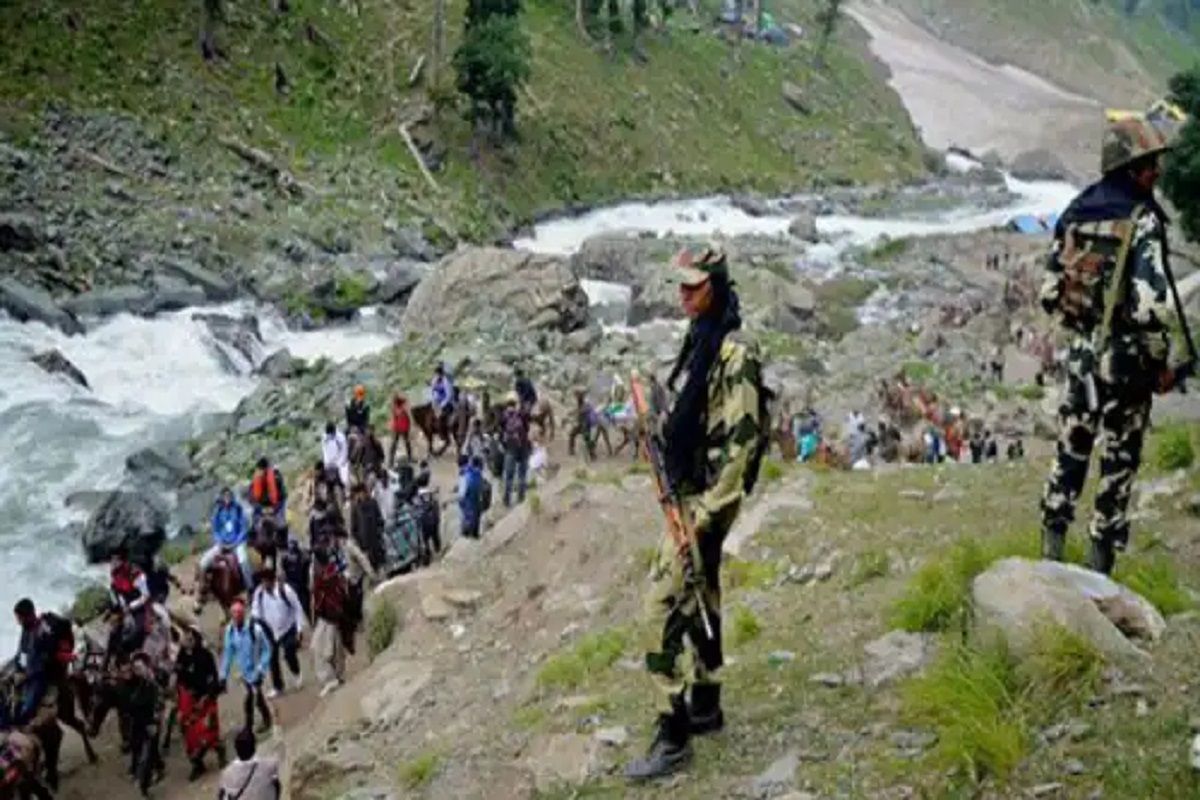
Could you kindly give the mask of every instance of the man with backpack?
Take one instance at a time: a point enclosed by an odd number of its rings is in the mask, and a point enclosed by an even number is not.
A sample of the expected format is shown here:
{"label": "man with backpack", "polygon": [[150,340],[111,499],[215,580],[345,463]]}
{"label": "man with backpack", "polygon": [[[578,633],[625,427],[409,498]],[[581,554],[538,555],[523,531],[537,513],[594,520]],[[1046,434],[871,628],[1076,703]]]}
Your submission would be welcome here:
{"label": "man with backpack", "polygon": [[314,625],[311,645],[314,659],[314,671],[320,688],[320,696],[325,697],[340,686],[344,678],[346,655],[342,633],[348,615],[349,589],[341,567],[334,556],[333,549],[336,545],[323,543],[313,548],[312,575],[312,594]]}
{"label": "man with backpack", "polygon": [[1160,173],[1159,158],[1169,147],[1164,135],[1145,119],[1131,118],[1112,123],[1105,133],[1102,150],[1102,179],[1086,189],[1070,204],[1058,222],[1040,296],[1041,304],[1072,334],[1067,357],[1067,385],[1059,411],[1060,434],[1056,458],[1041,500],[1043,557],[1060,562],[1064,557],[1066,534],[1083,487],[1098,431],[1103,437],[1099,484],[1090,533],[1089,567],[1100,573],[1112,573],[1117,553],[1126,549],[1131,525],[1126,513],[1154,394],[1171,392],[1195,367],[1195,353],[1189,341],[1190,361],[1176,368],[1170,365],[1169,329],[1173,283],[1167,260],[1166,216],[1153,194]]}
{"label": "man with backpack", "polygon": [[263,456],[258,461],[250,485],[248,495],[253,511],[253,520],[256,524],[261,517],[266,516],[273,520],[278,530],[286,530],[287,523],[286,514],[287,493],[282,474],[272,465],[267,457]]}
{"label": "man with backpack", "polygon": [[481,521],[483,510],[483,478],[481,466],[477,466],[465,453],[459,457],[459,478],[457,496],[461,520],[461,535],[465,538],[479,539]]}
{"label": "man with backpack", "polygon": [[[739,304],[724,253],[710,246],[696,257],[685,251],[676,259],[683,310],[691,322],[667,386],[673,389],[679,377],[684,380],[662,425],[661,436],[649,430],[647,442],[660,456],[661,476],[677,502],[689,545],[681,550],[672,532],[665,536],[652,570],[651,606],[655,613],[654,628],[663,632],[658,650],[646,654],[645,665],[661,689],[657,733],[646,757],[629,762],[624,773],[631,781],[662,777],[683,768],[692,756],[690,737],[723,728],[720,687],[713,675],[722,665],[719,571],[723,541],[735,522],[743,497],[753,489],[770,432],[769,392],[762,383],[762,366],[756,347],[741,338]],[[680,661],[685,648],[691,651],[692,675],[683,674]]]}
{"label": "man with backpack", "polygon": [[262,730],[269,730],[271,723],[271,714],[263,692],[263,684],[271,662],[272,650],[270,639],[262,624],[248,617],[245,603],[240,599],[234,602],[230,610],[231,620],[225,630],[220,673],[220,680],[223,690],[227,685],[232,667],[236,662],[241,674],[245,689],[244,705],[245,727],[253,730],[255,706],[262,713]]}
{"label": "man with backpack", "polygon": [[505,489],[504,500],[506,508],[512,508],[512,498],[515,482],[517,487],[518,502],[524,502],[527,485],[528,459],[530,452],[530,420],[528,412],[520,406],[515,392],[510,392],[506,398],[505,409],[502,417],[501,432],[505,455],[503,472]]}

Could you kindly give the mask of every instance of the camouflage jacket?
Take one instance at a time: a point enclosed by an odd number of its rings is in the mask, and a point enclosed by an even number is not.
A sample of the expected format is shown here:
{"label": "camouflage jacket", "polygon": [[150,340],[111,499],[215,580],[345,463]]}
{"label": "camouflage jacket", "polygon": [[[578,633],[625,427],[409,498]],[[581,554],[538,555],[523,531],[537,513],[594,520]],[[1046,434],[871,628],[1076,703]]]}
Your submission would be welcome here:
{"label": "camouflage jacket", "polygon": [[1060,258],[1068,232],[1074,226],[1104,229],[1106,223],[1132,222],[1132,233],[1125,257],[1124,273],[1125,287],[1113,293],[1111,283],[1117,271],[1116,267],[1103,276],[1106,297],[1118,297],[1117,306],[1111,311],[1111,331],[1105,331],[1102,324],[1076,331],[1072,347],[1095,353],[1100,376],[1109,381],[1139,377],[1155,373],[1167,365],[1169,354],[1168,326],[1171,314],[1166,273],[1166,247],[1165,216],[1153,200],[1138,204],[1119,186],[1105,190],[1105,181],[1082,194],[1066,212],[1056,233],[1053,249],[1047,261],[1046,274],[1040,295],[1041,304],[1050,312],[1058,311],[1064,288],[1063,268]]}
{"label": "camouflage jacket", "polygon": [[709,514],[713,514],[740,500],[744,493],[744,481],[761,432],[760,408],[761,358],[757,347],[738,331],[727,336],[709,376],[708,387],[706,461],[709,478],[707,489],[691,501]]}

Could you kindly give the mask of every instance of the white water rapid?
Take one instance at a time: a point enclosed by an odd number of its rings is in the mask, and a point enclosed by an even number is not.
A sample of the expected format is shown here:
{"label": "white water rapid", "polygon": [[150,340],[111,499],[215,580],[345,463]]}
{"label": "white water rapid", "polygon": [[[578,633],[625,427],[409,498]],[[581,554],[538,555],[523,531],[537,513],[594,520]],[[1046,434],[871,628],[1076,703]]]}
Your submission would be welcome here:
{"label": "white water rapid", "polygon": [[[205,414],[230,411],[255,388],[257,378],[227,373],[214,352],[207,327],[191,318],[198,310],[237,316],[252,310],[248,305],[185,310],[148,319],[123,314],[94,325],[86,335],[70,337],[37,323],[19,324],[0,314],[0,468],[0,607],[0,650],[16,643],[10,607],[22,596],[30,595],[41,608],[64,607],[90,575],[79,542],[63,528],[76,516],[64,507],[64,499],[73,492],[116,487],[123,477],[125,456],[143,447],[163,441],[186,439],[199,431]],[[274,315],[258,313],[266,354],[286,346],[294,356],[309,359],[325,356],[340,361],[382,349],[393,341],[389,336],[352,327],[301,333],[288,331]],[[86,375],[91,391],[43,371],[28,360],[33,354],[55,347]]]}
{"label": "white water rapid", "polygon": [[[776,212],[761,216],[752,216],[723,195],[696,199],[629,203],[602,208],[576,216],[552,219],[536,225],[531,236],[514,241],[516,248],[548,254],[565,255],[574,254],[587,239],[600,234],[613,233],[693,236],[785,235],[793,217],[783,211],[781,202],[769,204]],[[1005,207],[994,209],[962,207],[953,210],[888,218],[873,218],[839,215],[817,216],[817,231],[830,241],[810,248],[805,255],[815,262],[830,261],[849,246],[867,245],[884,237],[894,238],[965,233],[1005,224],[1012,217],[1025,214],[1044,215],[1061,213],[1079,189],[1062,181],[1022,181],[1006,175],[1007,188],[1019,198]],[[957,156],[954,165],[963,168],[963,158]]]}

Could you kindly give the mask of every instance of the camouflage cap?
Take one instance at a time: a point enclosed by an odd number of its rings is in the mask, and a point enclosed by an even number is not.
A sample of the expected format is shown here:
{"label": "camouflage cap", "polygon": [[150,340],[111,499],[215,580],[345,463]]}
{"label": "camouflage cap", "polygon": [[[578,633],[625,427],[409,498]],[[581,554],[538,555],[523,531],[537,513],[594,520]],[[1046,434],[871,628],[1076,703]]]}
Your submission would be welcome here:
{"label": "camouflage cap", "polygon": [[1171,146],[1164,134],[1146,119],[1130,117],[1112,122],[1105,131],[1102,147],[1101,168],[1104,175],[1126,166],[1143,157],[1166,151]]}
{"label": "camouflage cap", "polygon": [[680,284],[687,286],[697,286],[702,284],[713,276],[718,275],[728,276],[728,267],[726,254],[718,245],[710,244],[699,251],[694,252],[686,248],[680,251],[674,259],[674,263]]}

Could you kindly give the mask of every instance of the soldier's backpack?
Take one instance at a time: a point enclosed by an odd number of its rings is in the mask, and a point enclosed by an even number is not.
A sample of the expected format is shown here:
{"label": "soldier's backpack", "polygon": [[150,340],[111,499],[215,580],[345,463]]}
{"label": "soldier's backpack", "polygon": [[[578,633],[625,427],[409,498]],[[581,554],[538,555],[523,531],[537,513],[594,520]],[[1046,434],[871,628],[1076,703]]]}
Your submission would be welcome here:
{"label": "soldier's backpack", "polygon": [[1109,325],[1124,283],[1123,269],[1134,234],[1134,220],[1138,216],[1139,208],[1127,219],[1103,220],[1068,224],[1061,243],[1050,267],[1059,282],[1056,308],[1067,328],[1088,334],[1102,324]]}

